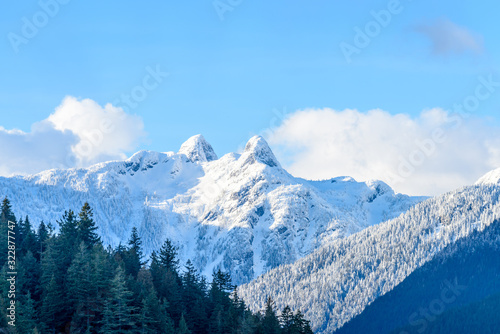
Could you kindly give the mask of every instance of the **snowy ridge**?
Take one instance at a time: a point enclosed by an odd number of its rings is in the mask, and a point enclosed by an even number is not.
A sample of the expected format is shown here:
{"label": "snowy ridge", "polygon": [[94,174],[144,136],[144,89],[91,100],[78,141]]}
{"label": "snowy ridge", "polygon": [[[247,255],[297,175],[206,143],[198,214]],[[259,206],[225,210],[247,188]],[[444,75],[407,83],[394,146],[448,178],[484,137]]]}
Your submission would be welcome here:
{"label": "snowy ridge", "polygon": [[476,183],[478,185],[489,185],[487,184],[494,185],[499,185],[500,183],[500,168],[498,168],[487,173],[479,179]]}
{"label": "snowy ridge", "polygon": [[370,303],[380,296],[391,290],[416,269],[432,259],[434,255],[448,245],[476,230],[482,230],[500,216],[500,186],[486,185],[477,185],[454,191],[418,204],[399,217],[384,223],[369,228],[343,239],[335,240],[306,257],[293,264],[280,266],[249,283],[239,288],[240,295],[253,310],[261,310],[267,296],[271,296],[280,310],[286,303],[295,309],[305,310],[306,318],[312,321],[313,329],[318,333],[331,333],[358,314]]}
{"label": "snowy ridge", "polygon": [[229,153],[219,159],[210,145],[199,135],[191,138],[182,145],[179,153],[140,151],[127,160],[102,163],[85,169],[51,170],[27,177],[0,178],[0,196],[8,196],[18,217],[29,215],[35,225],[42,221],[55,223],[66,209],[79,210],[85,201],[91,203],[103,242],[114,246],[127,240],[133,227],[138,228],[146,253],[159,248],[167,237],[179,246],[181,261],[191,259],[197,269],[209,276],[216,267],[230,271],[236,284],[244,283],[279,265],[291,263],[331,241],[346,237],[367,227],[395,217],[423,199],[394,193],[392,189],[381,181],[357,182],[347,176],[323,181],[309,181],[293,177],[282,168],[264,139],[257,136],[251,138],[242,154]]}

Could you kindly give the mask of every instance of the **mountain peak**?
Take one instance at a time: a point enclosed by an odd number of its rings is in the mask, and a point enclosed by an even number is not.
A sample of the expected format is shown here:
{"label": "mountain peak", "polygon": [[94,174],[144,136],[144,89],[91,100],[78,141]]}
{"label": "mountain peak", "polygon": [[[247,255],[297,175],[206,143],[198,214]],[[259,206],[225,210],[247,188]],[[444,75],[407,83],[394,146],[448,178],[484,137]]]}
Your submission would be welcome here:
{"label": "mountain peak", "polygon": [[247,143],[244,150],[242,157],[245,156],[245,163],[248,162],[252,163],[256,161],[263,163],[271,167],[279,167],[280,165],[271,149],[268,144],[263,137],[259,136],[253,136]]}
{"label": "mountain peak", "polygon": [[500,184],[500,167],[496,169],[491,171],[487,173],[479,179],[478,180],[475,184],[478,185],[495,185]]}
{"label": "mountain peak", "polygon": [[204,162],[211,161],[219,159],[218,158],[212,147],[204,138],[201,134],[199,134],[189,138],[187,141],[182,144],[178,154],[185,154],[188,158],[190,160],[194,162],[197,161]]}

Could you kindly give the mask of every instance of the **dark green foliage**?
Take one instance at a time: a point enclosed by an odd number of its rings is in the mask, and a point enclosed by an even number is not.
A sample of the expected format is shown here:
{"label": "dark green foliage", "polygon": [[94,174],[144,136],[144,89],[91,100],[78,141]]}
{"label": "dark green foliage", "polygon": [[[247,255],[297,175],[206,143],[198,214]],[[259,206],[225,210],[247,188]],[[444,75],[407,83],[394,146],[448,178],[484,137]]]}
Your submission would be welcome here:
{"label": "dark green foliage", "polygon": [[[1,227],[7,230],[8,220],[15,222],[16,233],[19,237],[17,265],[17,285],[19,292],[17,299],[18,324],[16,333],[107,333],[138,333],[142,334],[165,333],[200,334],[225,333],[251,334],[258,333],[312,333],[308,331],[290,331],[287,324],[309,326],[300,313],[290,315],[293,319],[280,323],[273,309],[268,306],[263,314],[255,314],[249,311],[243,301],[239,298],[228,274],[219,269],[214,272],[211,283],[197,272],[190,260],[181,271],[179,263],[177,249],[170,240],[166,241],[158,253],[152,252],[149,266],[145,265],[141,241],[137,229],[133,229],[127,246],[119,245],[115,250],[110,247],[105,249],[96,233],[96,227],[90,206],[86,202],[77,218],[72,210],[68,210],[58,222],[60,232],[56,235],[51,225],[41,222],[36,232],[32,228],[29,218],[17,222],[11,210],[10,204],[6,198],[2,205]],[[6,313],[8,282],[2,278],[0,282],[0,328],[7,328]],[[5,252],[0,274],[5,277],[7,270]]]}
{"label": "dark green foliage", "polygon": [[77,222],[78,230],[78,243],[83,242],[89,249],[101,240],[100,239],[96,232],[97,228],[93,219],[93,212],[88,203],[86,202],[82,208]]}
{"label": "dark green foliage", "polygon": [[142,246],[142,242],[138,234],[137,228],[132,228],[132,233],[128,243],[129,247],[127,251],[123,253],[125,266],[125,271],[127,275],[132,275],[133,277],[137,277],[137,275],[144,264],[143,259]]}
{"label": "dark green foliage", "polygon": [[0,241],[1,239],[0,246],[0,263],[4,264],[7,260],[8,248],[7,249],[8,244],[9,226],[9,222],[16,224],[17,222],[16,218],[12,211],[11,205],[9,200],[5,197],[0,208]]}
{"label": "dark green foliage", "polygon": [[278,334],[280,331],[280,324],[277,316],[276,315],[274,308],[274,303],[270,297],[267,298],[267,299],[261,326],[262,330],[263,333],[274,334]]}
{"label": "dark green foliage", "polygon": [[179,265],[179,261],[177,258],[177,248],[173,246],[171,240],[167,239],[164,244],[160,250],[159,259],[159,261],[163,267],[167,270],[175,271],[177,272]]}

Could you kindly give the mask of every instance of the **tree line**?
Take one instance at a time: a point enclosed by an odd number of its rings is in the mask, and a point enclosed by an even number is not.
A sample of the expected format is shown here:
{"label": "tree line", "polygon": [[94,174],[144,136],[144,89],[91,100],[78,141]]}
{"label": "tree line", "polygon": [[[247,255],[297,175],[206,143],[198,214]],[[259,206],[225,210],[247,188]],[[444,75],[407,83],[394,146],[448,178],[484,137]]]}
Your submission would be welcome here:
{"label": "tree line", "polygon": [[[201,334],[205,333],[272,334],[306,334],[313,333],[308,322],[300,311],[293,313],[287,305],[278,315],[272,300],[268,298],[264,310],[253,314],[238,295],[229,275],[219,269],[214,271],[211,280],[199,274],[190,260],[181,267],[176,247],[168,238],[160,249],[152,253],[146,262],[137,228],[133,228],[127,244],[113,248],[104,246],[97,233],[97,227],[90,204],[85,203],[77,215],[69,209],[56,223],[57,229],[50,223],[41,222],[35,232],[28,217],[18,220],[13,213],[9,200],[5,197],[0,208],[0,235],[2,239],[0,250],[0,259],[2,279],[0,283],[0,329],[10,333],[144,333]],[[16,327],[8,325],[8,310],[9,304],[8,257],[7,237],[9,229],[8,221],[15,222],[14,228],[16,249]]]}

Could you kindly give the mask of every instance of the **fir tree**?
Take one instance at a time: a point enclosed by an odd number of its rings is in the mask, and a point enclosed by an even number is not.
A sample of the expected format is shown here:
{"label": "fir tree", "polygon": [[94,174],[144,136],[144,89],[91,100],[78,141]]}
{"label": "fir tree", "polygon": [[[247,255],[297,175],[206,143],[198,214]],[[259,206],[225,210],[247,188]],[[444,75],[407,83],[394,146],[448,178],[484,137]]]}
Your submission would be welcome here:
{"label": "fir tree", "polygon": [[18,307],[19,313],[17,321],[17,329],[18,333],[38,333],[40,329],[38,325],[35,306],[35,301],[31,297],[31,293],[28,291],[27,295],[23,297],[23,301],[18,303]]}
{"label": "fir tree", "polygon": [[274,303],[270,297],[268,297],[266,301],[266,304],[262,321],[262,323],[261,327],[264,333],[271,334],[279,334],[280,330],[280,324],[275,312],[274,307]]}
{"label": "fir tree", "polygon": [[170,270],[174,272],[177,272],[179,268],[179,261],[177,257],[178,255],[178,249],[172,244],[171,240],[167,239],[162,246],[160,250],[159,257],[159,261],[166,270]]}
{"label": "fir tree", "polygon": [[124,261],[125,263],[126,274],[130,274],[135,278],[144,264],[143,259],[142,242],[138,234],[137,228],[133,227],[132,230],[131,236],[128,242],[129,247],[126,253]]}
{"label": "fir tree", "polygon": [[132,293],[128,289],[126,283],[124,271],[121,267],[117,267],[114,278],[111,282],[110,296],[106,301],[103,316],[101,333],[112,334],[130,333],[134,331],[136,332],[136,311],[132,304]]}
{"label": "fir tree", "polygon": [[182,315],[180,320],[179,323],[179,328],[177,332],[179,334],[191,334],[191,332],[188,328],[187,324],[184,318],[184,315]]}
{"label": "fir tree", "polygon": [[23,232],[24,236],[23,244],[21,246],[23,250],[25,253],[29,251],[31,251],[35,255],[38,249],[37,244],[39,243],[38,242],[36,234],[32,228],[32,226],[28,216],[26,216],[26,217],[23,224],[21,228]]}
{"label": "fir tree", "polygon": [[93,217],[93,212],[88,202],[85,202],[79,214],[77,223],[78,235],[78,241],[83,243],[89,248],[90,248],[99,242],[100,238],[96,232],[98,228],[95,224]]}
{"label": "fir tree", "polygon": [[182,298],[184,306],[185,315],[186,322],[194,333],[200,333],[204,331],[207,319],[205,303],[203,301],[206,297],[205,287],[201,280],[199,275],[190,260],[188,260],[185,267],[185,271],[182,276]]}
{"label": "fir tree", "polygon": [[[254,334],[259,333],[278,333],[279,325],[272,302],[269,298],[264,314],[255,315],[249,311],[234,289],[230,275],[219,270],[215,271],[209,289],[206,279],[198,273],[192,263],[188,261],[182,274],[178,270],[177,250],[170,241],[165,242],[159,253],[153,252],[149,269],[142,261],[142,245],[136,229],[134,229],[127,248],[120,245],[114,250],[109,246],[106,250],[99,239],[81,237],[88,234],[81,231],[94,231],[87,218],[92,216],[89,205],[85,205],[77,220],[72,211],[67,211],[59,222],[60,226],[59,234],[54,234],[50,224],[41,223],[36,236],[31,229],[29,218],[18,223],[21,247],[18,257],[18,275],[17,286],[22,293],[18,296],[19,333],[141,333],[189,333],[193,334],[222,333]],[[309,323],[300,312],[292,316],[288,307],[281,317],[284,333],[311,334]],[[3,279],[0,283],[0,328],[7,327],[6,318],[8,282]],[[10,204],[4,199],[2,210],[3,221],[8,216],[12,218]],[[7,265],[1,267],[1,274],[6,275]],[[80,245],[74,245],[80,239]]]}
{"label": "fir tree", "polygon": [[[12,231],[8,226],[14,226],[17,230],[17,221],[15,215],[13,214],[10,202],[6,196],[2,202],[0,210],[0,237],[2,241],[0,243],[0,265],[2,265],[7,261],[8,251],[8,242],[9,230]],[[14,236],[11,232],[11,236]]]}
{"label": "fir tree", "polygon": [[62,272],[66,272],[70,265],[77,250],[79,244],[75,244],[78,239],[78,234],[77,221],[74,212],[71,210],[65,212],[62,218],[58,223],[60,227],[59,235],[57,239],[57,249],[60,255],[59,267]]}
{"label": "fir tree", "polygon": [[42,220],[38,228],[37,235],[37,243],[38,243],[36,252],[33,254],[35,254],[37,259],[40,260],[42,254],[45,249],[45,244],[49,238],[50,236],[49,230],[43,221]]}
{"label": "fir tree", "polygon": [[72,332],[84,333],[92,330],[92,322],[93,314],[92,305],[94,304],[96,296],[95,295],[96,290],[93,288],[91,259],[89,252],[85,243],[82,241],[80,245],[79,250],[68,270],[68,278],[67,299],[71,301],[74,311],[72,319],[72,328],[74,328]]}
{"label": "fir tree", "polygon": [[57,282],[57,279],[55,275],[52,275],[49,282],[45,285],[40,316],[48,332],[52,333],[56,333],[61,328],[65,325],[67,318],[63,309],[64,307],[64,296],[60,288],[61,284]]}

